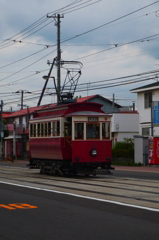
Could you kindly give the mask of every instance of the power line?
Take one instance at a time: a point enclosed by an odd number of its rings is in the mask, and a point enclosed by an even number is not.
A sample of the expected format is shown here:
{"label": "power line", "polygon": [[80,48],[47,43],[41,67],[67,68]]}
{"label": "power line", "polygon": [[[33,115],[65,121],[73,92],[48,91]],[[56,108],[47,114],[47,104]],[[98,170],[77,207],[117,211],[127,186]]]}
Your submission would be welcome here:
{"label": "power line", "polygon": [[[67,10],[63,13],[65,14],[72,13],[73,12],[87,7],[97,3],[101,1],[102,0],[98,0],[94,2],[86,5],[82,7],[74,8],[74,9],[69,11]],[[93,0],[88,0],[90,1],[86,1],[89,2]],[[81,3],[79,6],[82,5]],[[85,4],[84,2],[83,4]]]}
{"label": "power line", "polygon": [[147,37],[142,38],[137,40],[132,41],[122,44],[115,44],[115,46],[110,48],[99,51],[98,52],[87,55],[84,56],[76,59],[74,60],[78,60],[83,59],[88,57],[93,56],[97,54],[98,54],[111,50],[115,48],[120,47],[131,44],[138,42],[143,42],[147,40],[148,41],[149,41],[148,38],[155,37],[155,36],[159,36],[159,34],[157,34]]}
{"label": "power line", "polygon": [[[14,44],[14,42],[12,42],[13,39],[14,38],[14,40],[16,40],[21,38],[21,40],[27,38],[28,37],[39,31],[40,30],[48,25],[52,22],[52,20],[51,21],[47,17],[47,15],[52,13],[53,14],[53,13],[56,13],[61,11],[64,10],[70,6],[77,4],[78,2],[80,2],[80,1],[75,1],[69,4],[70,4],[65,6],[65,7],[59,9],[54,11],[53,11],[43,16],[44,16],[37,20],[38,20],[31,24],[30,26],[27,27],[21,31],[14,35],[13,36],[3,41],[0,43],[0,49],[3,49],[3,48],[10,46]],[[43,25],[45,22],[50,21],[49,23],[46,24],[44,26],[40,27],[40,25]],[[33,32],[32,31],[35,30],[36,28],[38,28],[36,31]],[[8,41],[11,41],[11,43],[8,43]],[[92,0],[89,0],[89,1],[92,1]],[[81,0],[82,2],[83,0]],[[38,28],[39,26],[40,28]],[[32,33],[30,33],[31,31]],[[29,35],[27,35],[28,33]],[[30,34],[29,33],[30,33]],[[23,36],[24,36],[24,37]]]}
{"label": "power line", "polygon": [[145,6],[129,13],[122,16],[106,23],[94,28],[82,33],[75,36],[71,38],[65,40],[60,43],[62,43],[72,40],[76,38],[84,35],[99,29],[112,23],[124,18],[133,14],[140,11],[153,5],[159,2],[159,1],[157,1],[153,3]]}

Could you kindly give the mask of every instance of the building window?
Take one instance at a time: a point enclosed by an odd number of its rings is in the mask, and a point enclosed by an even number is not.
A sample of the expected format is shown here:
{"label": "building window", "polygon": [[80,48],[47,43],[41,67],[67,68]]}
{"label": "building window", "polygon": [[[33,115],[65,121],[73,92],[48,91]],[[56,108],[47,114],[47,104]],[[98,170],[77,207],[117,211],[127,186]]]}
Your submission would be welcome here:
{"label": "building window", "polygon": [[150,128],[142,128],[142,135],[146,136],[150,136]]}
{"label": "building window", "polygon": [[152,99],[152,92],[148,92],[144,93],[144,98],[145,108],[150,108],[151,107]]}

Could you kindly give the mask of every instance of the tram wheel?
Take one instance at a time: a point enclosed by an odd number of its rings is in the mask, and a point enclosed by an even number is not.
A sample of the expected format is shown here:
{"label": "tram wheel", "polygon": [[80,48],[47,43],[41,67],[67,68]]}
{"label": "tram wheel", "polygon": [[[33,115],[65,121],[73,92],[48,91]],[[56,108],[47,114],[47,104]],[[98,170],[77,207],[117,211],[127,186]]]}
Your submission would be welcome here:
{"label": "tram wheel", "polygon": [[40,169],[40,174],[44,174],[45,172],[44,168],[44,164],[41,164]]}
{"label": "tram wheel", "polygon": [[56,166],[55,168],[56,164],[54,163],[52,163],[51,169],[51,173],[52,175],[56,175]]}

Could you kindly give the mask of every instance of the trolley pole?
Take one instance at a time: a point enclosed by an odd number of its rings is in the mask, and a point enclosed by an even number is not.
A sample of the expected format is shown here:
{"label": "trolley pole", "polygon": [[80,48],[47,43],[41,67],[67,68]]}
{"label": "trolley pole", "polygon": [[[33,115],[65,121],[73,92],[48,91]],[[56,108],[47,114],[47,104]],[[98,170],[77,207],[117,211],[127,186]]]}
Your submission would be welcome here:
{"label": "trolley pole", "polygon": [[54,18],[55,22],[55,24],[57,27],[57,56],[56,60],[57,72],[57,93],[58,91],[57,98],[57,102],[59,105],[61,98],[60,100],[61,84],[61,48],[60,44],[61,46],[61,41],[60,37],[61,33],[60,29],[61,27],[60,22],[61,24],[61,18],[64,18],[64,15],[57,14],[56,16],[56,14],[52,16],[46,16],[49,18]]}

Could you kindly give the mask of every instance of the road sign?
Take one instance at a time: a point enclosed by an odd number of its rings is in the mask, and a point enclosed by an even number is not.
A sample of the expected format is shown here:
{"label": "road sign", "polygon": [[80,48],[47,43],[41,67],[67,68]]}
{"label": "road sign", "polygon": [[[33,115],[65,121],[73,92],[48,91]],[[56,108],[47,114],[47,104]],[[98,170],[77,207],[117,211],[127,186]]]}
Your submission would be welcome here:
{"label": "road sign", "polygon": [[154,124],[159,124],[159,102],[155,101],[154,104],[154,112],[153,110],[154,114]]}

